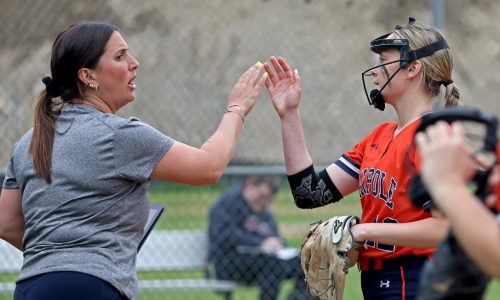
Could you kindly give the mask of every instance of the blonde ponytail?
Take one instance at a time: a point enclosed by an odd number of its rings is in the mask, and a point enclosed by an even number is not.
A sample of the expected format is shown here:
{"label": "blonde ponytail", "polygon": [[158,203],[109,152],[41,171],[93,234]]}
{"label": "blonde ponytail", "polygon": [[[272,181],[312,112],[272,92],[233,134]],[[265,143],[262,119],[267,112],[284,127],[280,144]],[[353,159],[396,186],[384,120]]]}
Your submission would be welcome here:
{"label": "blonde ponytail", "polygon": [[445,107],[463,106],[463,104],[460,99],[460,94],[457,86],[454,82],[450,80],[448,84],[444,83],[445,87]]}

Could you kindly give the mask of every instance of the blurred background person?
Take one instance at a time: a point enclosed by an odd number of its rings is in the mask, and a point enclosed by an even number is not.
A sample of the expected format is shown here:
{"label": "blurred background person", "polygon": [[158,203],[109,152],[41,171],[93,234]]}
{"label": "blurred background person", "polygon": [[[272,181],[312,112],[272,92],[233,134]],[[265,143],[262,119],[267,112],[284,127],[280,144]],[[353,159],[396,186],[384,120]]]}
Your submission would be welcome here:
{"label": "blurred background person", "polygon": [[208,259],[209,273],[215,273],[216,278],[221,279],[233,280],[248,284],[257,283],[260,289],[260,300],[272,300],[277,299],[281,282],[289,278],[295,278],[295,288],[287,299],[313,299],[307,291],[298,251],[287,248],[279,230],[273,215],[269,209],[275,195],[281,184],[280,177],[262,176],[251,176],[246,179],[243,184],[237,184],[222,194],[219,200],[210,208],[209,221],[209,254]]}

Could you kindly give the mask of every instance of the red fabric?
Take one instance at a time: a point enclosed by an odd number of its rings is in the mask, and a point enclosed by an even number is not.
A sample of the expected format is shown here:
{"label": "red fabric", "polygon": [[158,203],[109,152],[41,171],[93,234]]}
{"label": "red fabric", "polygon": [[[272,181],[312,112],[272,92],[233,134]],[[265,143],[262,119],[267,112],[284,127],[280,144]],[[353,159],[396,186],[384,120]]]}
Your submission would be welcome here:
{"label": "red fabric", "polygon": [[[393,134],[397,127],[397,123],[393,122],[381,124],[365,137],[350,151],[343,154],[360,166],[359,171],[359,190],[362,209],[362,219],[363,223],[383,222],[388,223],[402,223],[411,222],[431,217],[430,213],[414,206],[407,194],[408,185],[413,175],[410,169],[418,170],[420,166],[420,161],[415,148],[411,147],[415,131],[421,120],[417,120],[405,127],[393,138]],[[433,253],[436,249],[416,249],[376,243],[367,240],[367,248],[360,253],[360,265],[365,264],[368,258],[374,258],[376,263],[380,260],[398,257],[404,255],[428,255]]]}

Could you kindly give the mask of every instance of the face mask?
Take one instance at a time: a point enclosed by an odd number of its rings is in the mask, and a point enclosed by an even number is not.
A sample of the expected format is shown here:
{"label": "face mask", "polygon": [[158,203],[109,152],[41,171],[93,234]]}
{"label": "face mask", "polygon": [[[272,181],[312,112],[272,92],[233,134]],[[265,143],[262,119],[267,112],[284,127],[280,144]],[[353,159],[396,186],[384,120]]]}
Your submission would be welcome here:
{"label": "face mask", "polygon": [[[385,102],[382,95],[382,91],[392,79],[400,70],[405,68],[412,62],[418,59],[431,55],[440,50],[449,48],[446,42],[443,38],[438,41],[415,50],[411,49],[409,45],[409,41],[406,39],[386,39],[392,32],[381,36],[375,39],[370,42],[370,50],[376,53],[379,53],[385,49],[390,48],[397,48],[400,52],[400,59],[370,68],[362,72],[362,79],[364,91],[369,104],[382,111],[385,109]],[[368,94],[365,77],[371,76],[371,70],[398,62],[400,65],[397,71],[389,77],[387,81],[380,90],[376,89],[372,89]],[[407,26],[411,26],[416,21],[411,17]],[[394,28],[397,30],[402,28],[399,25]]]}
{"label": "face mask", "polygon": [[[488,113],[471,108],[459,107],[461,108],[447,108],[423,116],[422,121],[415,133],[425,131],[427,127],[439,121],[445,121],[449,123],[460,122],[464,128],[467,146],[473,151],[475,157],[481,157],[483,168],[478,170],[475,175],[469,183],[470,187],[475,193],[478,198],[483,199],[492,191],[487,190],[487,180],[493,168],[499,160],[497,153],[497,126],[498,122],[496,117]],[[415,152],[415,142],[407,152],[407,155],[404,165],[407,167],[407,171],[413,174],[408,190],[409,197],[415,206],[429,209],[433,204],[432,200],[425,187],[418,172],[409,161]]]}

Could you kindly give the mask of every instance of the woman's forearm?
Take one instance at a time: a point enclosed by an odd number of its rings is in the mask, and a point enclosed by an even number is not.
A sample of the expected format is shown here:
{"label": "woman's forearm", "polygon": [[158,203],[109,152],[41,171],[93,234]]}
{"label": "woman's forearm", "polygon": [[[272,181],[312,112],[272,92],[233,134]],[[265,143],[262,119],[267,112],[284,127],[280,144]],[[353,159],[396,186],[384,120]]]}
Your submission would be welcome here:
{"label": "woman's forearm", "polygon": [[240,116],[234,113],[225,113],[217,129],[211,137],[199,148],[193,147],[180,142],[175,142],[158,163],[151,174],[151,178],[166,181],[194,185],[202,185],[215,183],[219,181],[223,174],[225,168],[229,163],[233,151],[243,122]]}
{"label": "woman's forearm", "polygon": [[282,133],[283,144],[286,169],[286,173],[289,175],[295,174],[303,170],[312,165],[312,161],[306,145],[304,132],[300,115],[298,110],[289,113],[281,119]]}
{"label": "woman's forearm", "polygon": [[212,175],[210,176],[214,182],[218,181],[222,175],[232,156],[243,122],[239,114],[232,112],[226,112],[224,115],[217,129],[211,137],[199,148],[206,153],[207,157],[206,161],[208,170],[211,170]]}

